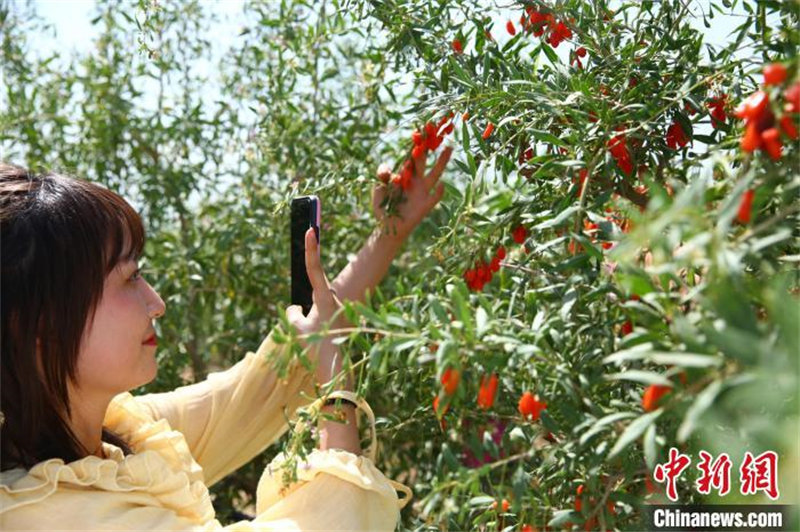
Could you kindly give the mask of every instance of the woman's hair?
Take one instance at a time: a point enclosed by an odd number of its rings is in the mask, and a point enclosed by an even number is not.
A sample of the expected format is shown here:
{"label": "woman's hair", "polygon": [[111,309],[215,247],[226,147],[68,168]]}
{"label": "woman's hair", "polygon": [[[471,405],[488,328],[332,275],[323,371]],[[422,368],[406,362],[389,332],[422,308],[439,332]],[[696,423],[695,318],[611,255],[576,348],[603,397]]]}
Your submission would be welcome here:
{"label": "woman's hair", "polygon": [[[105,278],[122,259],[139,259],[143,251],[145,236],[141,219],[134,209],[120,196],[96,184],[53,173],[35,175],[23,168],[0,162],[0,405],[4,418],[0,431],[0,471],[20,466],[28,469],[42,460],[59,457],[68,463],[92,453],[81,444],[68,424],[70,413],[67,382],[75,382],[78,354],[85,326],[92,318],[102,296]],[[120,446],[127,455],[132,451],[119,436],[104,428],[102,440]]]}

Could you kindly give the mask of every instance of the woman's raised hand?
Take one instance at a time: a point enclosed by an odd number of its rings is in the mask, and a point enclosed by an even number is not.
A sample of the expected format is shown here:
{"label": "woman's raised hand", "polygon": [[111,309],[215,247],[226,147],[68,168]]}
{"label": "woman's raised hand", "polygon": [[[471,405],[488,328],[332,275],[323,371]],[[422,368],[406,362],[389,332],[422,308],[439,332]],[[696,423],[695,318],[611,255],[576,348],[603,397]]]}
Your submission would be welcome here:
{"label": "woman's raised hand", "polygon": [[389,182],[394,179],[390,167],[384,164],[378,170],[378,177],[384,183],[374,186],[372,200],[374,213],[379,222],[388,226],[389,234],[394,235],[404,240],[439,202],[444,193],[444,183],[439,181],[453,152],[453,147],[446,147],[437,158],[431,170],[427,171],[427,155],[423,154],[413,160],[414,164],[414,176],[404,193],[406,200],[399,205],[397,211],[398,217],[389,217],[382,206],[383,201],[392,186]]}
{"label": "woman's raised hand", "polygon": [[[299,335],[306,335],[321,331],[325,323],[328,323],[328,329],[334,329],[343,327],[347,324],[342,315],[331,323],[332,319],[341,307],[341,303],[329,283],[322,268],[319,247],[314,230],[310,227],[305,236],[305,258],[307,273],[313,290],[312,297],[313,305],[308,315],[304,317],[301,305],[293,305],[288,307],[286,312],[289,323],[296,328]],[[312,348],[312,356],[315,355],[318,362],[317,375],[321,383],[328,382],[341,368],[341,359],[338,355],[338,348],[333,342],[333,336],[328,336]],[[301,340],[304,346],[309,345]]]}

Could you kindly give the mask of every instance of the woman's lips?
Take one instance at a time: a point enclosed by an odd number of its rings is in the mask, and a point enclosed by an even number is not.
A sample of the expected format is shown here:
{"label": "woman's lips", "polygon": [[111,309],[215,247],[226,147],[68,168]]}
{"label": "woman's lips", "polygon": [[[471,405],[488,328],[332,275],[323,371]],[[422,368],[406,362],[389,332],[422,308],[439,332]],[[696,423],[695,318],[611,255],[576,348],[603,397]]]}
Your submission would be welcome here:
{"label": "woman's lips", "polygon": [[157,338],[155,334],[154,334],[142,343],[144,344],[142,345],[149,345],[156,346],[157,344]]}

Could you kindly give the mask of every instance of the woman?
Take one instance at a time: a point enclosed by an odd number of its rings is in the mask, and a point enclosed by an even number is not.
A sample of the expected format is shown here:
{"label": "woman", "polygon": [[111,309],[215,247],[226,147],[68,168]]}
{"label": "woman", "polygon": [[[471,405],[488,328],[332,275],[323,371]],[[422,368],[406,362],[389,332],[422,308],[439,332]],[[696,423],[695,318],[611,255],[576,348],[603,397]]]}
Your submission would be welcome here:
{"label": "woman", "polygon": [[[279,380],[270,362],[289,346],[276,344],[269,335],[257,350],[226,371],[212,374],[204,381],[171,392],[134,397],[128,391],[153,380],[157,371],[154,321],[165,314],[164,302],[137,270],[146,237],[138,214],[118,195],[94,184],[51,173],[37,176],[22,168],[0,163],[0,215],[2,339],[2,426],[0,430],[0,530],[53,529],[219,530],[223,527],[215,518],[207,488],[252,459],[288,430],[287,419],[336,376],[342,365],[336,345],[329,339],[314,345],[310,355],[317,363],[313,373],[294,360],[286,378]],[[320,444],[297,469],[297,481],[284,487],[280,467],[288,457],[278,456],[264,472],[257,488],[257,518],[228,525],[224,530],[393,530],[410,493],[405,487],[386,479],[374,465],[374,437],[371,456],[361,456],[356,420],[357,405],[373,420],[369,405],[344,388],[317,400],[312,407],[344,417],[348,423],[320,422]],[[295,305],[287,309],[288,320],[302,335],[316,331],[333,318],[341,300],[360,300],[379,283],[405,239],[441,198],[444,184],[437,182],[452,152],[446,149],[426,176],[424,158],[415,161],[415,180],[397,218],[388,218],[380,205],[386,187],[376,187],[372,202],[377,217],[390,231],[376,230],[353,261],[329,284],[321,267],[319,249],[312,230],[306,234],[306,261],[315,304],[307,317]],[[395,487],[406,490],[406,498],[399,499]],[[329,396],[348,399],[330,404]]]}

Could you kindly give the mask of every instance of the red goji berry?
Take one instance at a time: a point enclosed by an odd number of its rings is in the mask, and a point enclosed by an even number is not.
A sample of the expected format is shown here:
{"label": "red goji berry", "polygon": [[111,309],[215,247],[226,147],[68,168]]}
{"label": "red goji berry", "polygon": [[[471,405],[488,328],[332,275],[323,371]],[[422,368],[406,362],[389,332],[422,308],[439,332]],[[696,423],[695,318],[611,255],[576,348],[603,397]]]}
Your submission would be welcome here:
{"label": "red goji berry", "polygon": [[482,135],[483,140],[487,140],[491,135],[493,131],[495,126],[492,122],[489,122],[484,131]]}
{"label": "red goji berry", "polygon": [[523,418],[535,421],[539,419],[542,410],[546,409],[547,405],[545,402],[539,400],[538,395],[534,395],[527,391],[521,395],[518,404],[518,410],[523,417]]}
{"label": "red goji berry", "polygon": [[674,150],[678,149],[678,147],[684,147],[689,141],[689,140],[680,124],[677,122],[673,122],[669,127],[667,131],[666,140],[668,147]]}
{"label": "red goji berry", "polygon": [[782,63],[773,63],[768,65],[763,68],[764,84],[765,86],[782,84],[785,80],[787,76],[787,69]]}
{"label": "red goji berry", "polygon": [[749,121],[758,121],[766,110],[769,103],[769,98],[767,92],[759,90],[753,93],[740,103],[734,111],[734,115],[735,117]]}
{"label": "red goji berry", "polygon": [[514,25],[512,21],[508,20],[506,25],[506,29],[508,33],[512,36],[516,35],[516,30]]}
{"label": "red goji berry", "polygon": [[452,48],[455,52],[457,54],[461,54],[463,53],[463,49],[461,41],[458,39],[454,39],[452,42]]}
{"label": "red goji berry", "polygon": [[753,152],[761,146],[761,135],[758,129],[758,125],[754,122],[748,122],[745,127],[745,132],[740,141],[740,146],[743,151],[749,152]]}
{"label": "red goji berry", "polygon": [[780,134],[777,128],[772,127],[765,130],[761,133],[762,147],[769,155],[774,160],[779,160],[782,155],[782,143],[780,139]]}
{"label": "red goji berry", "polygon": [[789,115],[784,115],[780,120],[780,125],[784,132],[790,139],[794,140],[798,140],[798,130],[794,123],[792,119]]}
{"label": "red goji berry", "polygon": [[671,386],[655,385],[651,385],[646,388],[642,398],[642,406],[645,412],[650,412],[656,409],[662,397],[672,390]]}
{"label": "red goji berry", "polygon": [[787,112],[792,113],[796,113],[800,112],[800,82],[796,82],[784,92],[784,96],[787,102],[784,109]]}
{"label": "red goji berry", "polygon": [[450,368],[446,369],[441,378],[441,383],[443,387],[444,392],[448,395],[452,395],[456,390],[459,384],[460,380],[460,373],[457,369]]}
{"label": "red goji berry", "polygon": [[515,227],[512,231],[512,237],[514,241],[518,244],[523,244],[527,238],[527,230],[524,226],[520,225]]}
{"label": "red goji berry", "polygon": [[737,213],[737,221],[742,224],[746,224],[750,222],[751,216],[752,202],[754,198],[755,191],[753,189],[749,189],[744,192]]}
{"label": "red goji berry", "polygon": [[492,407],[494,402],[498,384],[498,378],[496,374],[493,374],[487,378],[486,376],[482,376],[477,401],[479,407],[485,410],[487,410]]}
{"label": "red goji berry", "polygon": [[725,112],[725,107],[727,100],[727,95],[724,94],[712,99],[706,105],[711,111],[712,125],[716,128],[726,121],[727,116]]}

